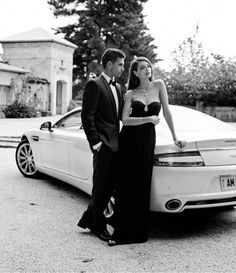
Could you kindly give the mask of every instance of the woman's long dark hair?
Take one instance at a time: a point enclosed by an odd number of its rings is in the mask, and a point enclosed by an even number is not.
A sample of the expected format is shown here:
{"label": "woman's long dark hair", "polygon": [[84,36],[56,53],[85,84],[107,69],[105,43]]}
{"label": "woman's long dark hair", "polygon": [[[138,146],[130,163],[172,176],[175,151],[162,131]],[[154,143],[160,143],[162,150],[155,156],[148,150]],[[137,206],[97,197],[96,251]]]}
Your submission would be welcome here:
{"label": "woman's long dark hair", "polygon": [[[142,61],[144,61],[150,64],[151,68],[153,67],[152,66],[149,60],[145,57],[137,57],[131,62],[129,71],[128,84],[128,90],[132,90],[138,87],[140,83],[140,81],[138,77],[134,74],[134,71],[137,71],[138,63]],[[152,77],[153,71],[152,69],[151,75],[152,76],[148,79],[151,81],[152,81]]]}

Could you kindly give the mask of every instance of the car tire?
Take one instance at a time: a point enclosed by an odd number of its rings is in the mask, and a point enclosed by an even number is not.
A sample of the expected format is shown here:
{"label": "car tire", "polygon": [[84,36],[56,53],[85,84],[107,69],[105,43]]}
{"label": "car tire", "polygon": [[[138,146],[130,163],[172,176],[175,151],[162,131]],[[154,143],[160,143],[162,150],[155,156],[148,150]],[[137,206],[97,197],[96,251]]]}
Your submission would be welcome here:
{"label": "car tire", "polygon": [[39,176],[39,173],[35,165],[33,155],[32,150],[29,143],[27,139],[23,139],[18,145],[16,149],[15,158],[17,166],[20,172],[26,177],[31,178],[35,178]]}

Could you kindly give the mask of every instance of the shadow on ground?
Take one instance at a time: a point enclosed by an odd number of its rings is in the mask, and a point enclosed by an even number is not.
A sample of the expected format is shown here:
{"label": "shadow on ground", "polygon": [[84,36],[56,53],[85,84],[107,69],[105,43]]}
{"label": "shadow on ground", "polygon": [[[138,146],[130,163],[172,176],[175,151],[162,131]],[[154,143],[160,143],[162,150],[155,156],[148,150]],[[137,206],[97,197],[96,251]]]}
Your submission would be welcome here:
{"label": "shadow on ground", "polygon": [[181,239],[185,237],[200,236],[212,236],[214,235],[232,231],[236,229],[236,209],[233,206],[229,207],[222,208],[202,209],[185,211],[179,214],[152,213],[150,213],[151,232],[150,237],[158,239],[165,238],[172,238]]}
{"label": "shadow on ground", "polygon": [[[49,176],[44,174],[40,174],[39,176],[40,180],[41,183],[45,183],[53,189],[55,190],[59,190],[66,195],[67,194],[71,196],[71,198],[76,199],[77,199],[83,202],[88,203],[90,199],[90,197],[89,195],[78,188],[63,181]],[[36,179],[38,179],[37,177]]]}
{"label": "shadow on ground", "polygon": [[[150,212],[150,238],[159,240],[164,239],[180,239],[197,236],[206,237],[219,235],[223,233],[230,232],[236,230],[236,207],[225,207],[221,208],[205,209],[191,210],[187,210],[181,213],[176,214],[164,213],[158,213]],[[67,195],[74,199],[87,205],[90,199],[89,195],[79,189],[60,180],[42,174],[40,178],[41,183],[45,183],[53,189],[61,192],[61,194],[65,196]]]}

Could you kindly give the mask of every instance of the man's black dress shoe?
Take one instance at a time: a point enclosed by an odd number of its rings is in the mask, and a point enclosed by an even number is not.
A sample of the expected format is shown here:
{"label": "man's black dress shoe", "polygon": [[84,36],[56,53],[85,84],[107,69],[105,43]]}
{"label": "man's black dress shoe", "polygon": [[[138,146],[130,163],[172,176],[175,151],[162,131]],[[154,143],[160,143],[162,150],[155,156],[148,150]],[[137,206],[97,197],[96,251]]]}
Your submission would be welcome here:
{"label": "man's black dress shoe", "polygon": [[92,229],[93,229],[91,224],[88,224],[90,223],[83,218],[81,218],[78,223],[77,226],[79,226],[81,228],[86,229],[87,228],[91,230]]}
{"label": "man's black dress shoe", "polygon": [[98,230],[91,224],[83,218],[81,218],[77,225],[78,226],[81,228],[85,229],[87,228],[100,239],[104,241],[108,241],[110,238],[111,237],[109,233],[106,229],[102,230]]}

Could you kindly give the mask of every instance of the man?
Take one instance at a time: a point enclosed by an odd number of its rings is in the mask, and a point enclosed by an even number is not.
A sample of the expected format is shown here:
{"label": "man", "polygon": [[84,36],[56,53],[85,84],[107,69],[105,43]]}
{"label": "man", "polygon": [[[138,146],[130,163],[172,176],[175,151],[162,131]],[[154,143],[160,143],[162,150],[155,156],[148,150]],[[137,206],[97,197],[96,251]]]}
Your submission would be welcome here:
{"label": "man", "polygon": [[78,226],[82,228],[88,228],[102,240],[107,241],[111,238],[107,230],[106,225],[106,220],[104,215],[104,211],[112,194],[114,177],[112,177],[112,172],[118,147],[119,121],[121,119],[123,103],[123,97],[121,91],[120,85],[116,83],[114,79],[120,76],[124,70],[124,63],[125,55],[122,51],[112,48],[108,48],[104,53],[102,57],[102,65],[104,70],[99,77],[91,80],[86,84],[83,97],[82,112],[81,117],[84,130],[91,149],[93,153],[93,185],[91,201],[79,222]]}

